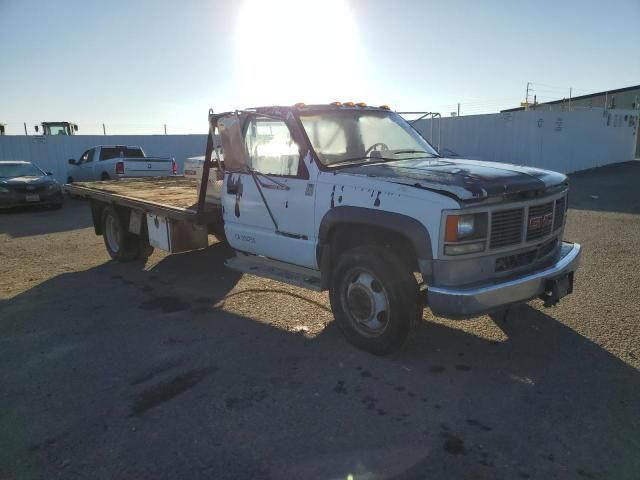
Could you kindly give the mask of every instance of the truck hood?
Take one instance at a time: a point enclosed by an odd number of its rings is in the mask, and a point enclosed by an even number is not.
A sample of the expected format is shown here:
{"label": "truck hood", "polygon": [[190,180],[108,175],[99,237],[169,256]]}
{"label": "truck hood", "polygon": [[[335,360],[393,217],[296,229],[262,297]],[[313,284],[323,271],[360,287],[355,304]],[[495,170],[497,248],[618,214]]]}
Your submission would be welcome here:
{"label": "truck hood", "polygon": [[515,194],[534,192],[543,192],[551,188],[567,183],[567,177],[562,174],[550,171],[522,166],[475,160],[442,158],[432,159],[409,159],[369,165],[365,164],[341,169],[339,173],[365,176],[439,192],[453,196],[463,202],[479,201],[492,197],[509,197]]}

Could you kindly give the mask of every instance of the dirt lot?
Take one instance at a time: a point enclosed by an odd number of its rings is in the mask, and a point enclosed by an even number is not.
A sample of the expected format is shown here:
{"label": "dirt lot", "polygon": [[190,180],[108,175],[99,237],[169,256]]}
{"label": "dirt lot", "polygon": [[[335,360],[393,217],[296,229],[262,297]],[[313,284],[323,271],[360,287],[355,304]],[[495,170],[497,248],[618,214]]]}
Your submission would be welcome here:
{"label": "dirt lot", "polygon": [[400,353],[382,359],[357,351],[344,341],[333,322],[326,296],[225,270],[222,263],[231,252],[217,243],[205,251],[169,256],[156,252],[146,264],[115,264],[110,262],[100,237],[94,236],[87,203],[69,200],[63,210],[0,213],[0,460],[0,479],[323,478],[387,478],[524,479],[529,478],[640,479],[640,162],[574,175],[566,238],[583,243],[585,251],[574,294],[552,309],[543,309],[538,300],[513,310],[505,319],[482,318],[455,322],[432,317],[428,312],[414,340]]}

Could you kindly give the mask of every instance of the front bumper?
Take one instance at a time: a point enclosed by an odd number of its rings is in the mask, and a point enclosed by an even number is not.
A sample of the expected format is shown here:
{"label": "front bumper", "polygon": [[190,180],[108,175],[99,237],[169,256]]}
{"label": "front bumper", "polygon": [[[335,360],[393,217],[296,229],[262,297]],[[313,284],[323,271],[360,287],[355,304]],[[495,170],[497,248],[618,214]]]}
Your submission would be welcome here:
{"label": "front bumper", "polygon": [[62,189],[51,192],[35,192],[39,197],[39,201],[26,201],[26,193],[17,193],[13,192],[9,193],[0,193],[0,209],[5,208],[11,208],[61,204],[63,201]]}
{"label": "front bumper", "polygon": [[510,305],[523,302],[541,296],[547,289],[547,281],[572,272],[578,269],[582,250],[580,244],[563,242],[561,248],[559,258],[555,264],[541,270],[511,279],[506,280],[467,289],[459,289],[444,287],[428,287],[426,292],[427,298],[427,303],[434,314],[441,316],[453,318],[471,317]]}

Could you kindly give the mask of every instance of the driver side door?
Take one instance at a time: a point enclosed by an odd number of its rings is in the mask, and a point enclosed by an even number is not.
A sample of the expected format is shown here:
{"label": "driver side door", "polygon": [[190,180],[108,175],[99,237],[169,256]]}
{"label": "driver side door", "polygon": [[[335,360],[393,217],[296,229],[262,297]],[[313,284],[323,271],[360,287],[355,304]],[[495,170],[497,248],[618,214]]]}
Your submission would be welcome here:
{"label": "driver side door", "polygon": [[238,172],[228,172],[223,193],[225,232],[230,243],[235,249],[310,268],[316,268],[314,220],[315,178],[312,178],[304,160],[308,154],[301,139],[294,126],[283,120],[254,115],[249,117],[244,125],[243,136],[249,169]]}
{"label": "driver side door", "polygon": [[73,177],[75,181],[89,181],[93,180],[93,163],[95,151],[95,147],[84,152],[78,160]]}

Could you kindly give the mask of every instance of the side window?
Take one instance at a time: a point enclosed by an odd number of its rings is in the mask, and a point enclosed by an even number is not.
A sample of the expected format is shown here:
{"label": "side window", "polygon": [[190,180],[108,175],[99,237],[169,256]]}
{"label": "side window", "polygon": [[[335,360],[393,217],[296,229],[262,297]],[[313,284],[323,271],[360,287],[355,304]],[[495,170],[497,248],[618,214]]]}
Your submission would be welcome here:
{"label": "side window", "polygon": [[250,166],[256,171],[266,174],[284,176],[297,176],[300,160],[300,155],[298,146],[292,137],[289,129],[284,121],[258,117],[250,120],[245,135],[245,142]]}
{"label": "side window", "polygon": [[107,160],[114,158],[120,157],[121,150],[115,147],[103,147],[101,150],[99,158],[100,161]]}
{"label": "side window", "polygon": [[84,164],[93,161],[93,160],[95,149],[91,149],[86,151],[81,155],[81,156],[78,163],[80,164]]}

